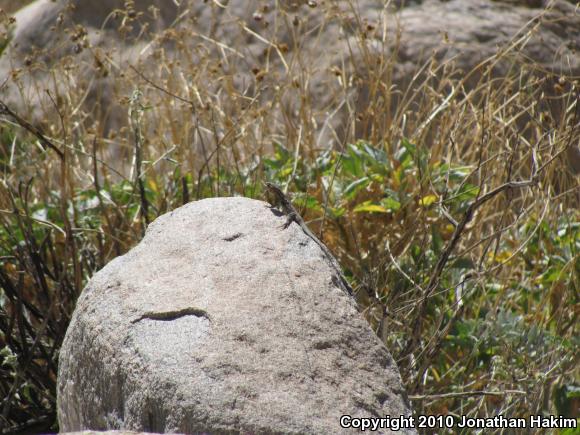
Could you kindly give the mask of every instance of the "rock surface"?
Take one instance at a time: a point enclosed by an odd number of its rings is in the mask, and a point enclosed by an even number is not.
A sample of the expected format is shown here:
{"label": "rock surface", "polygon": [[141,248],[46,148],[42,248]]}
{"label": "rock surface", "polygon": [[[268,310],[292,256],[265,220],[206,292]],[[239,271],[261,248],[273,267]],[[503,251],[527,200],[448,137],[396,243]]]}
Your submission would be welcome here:
{"label": "rock surface", "polygon": [[335,272],[318,246],[295,223],[282,230],[286,218],[263,202],[244,198],[216,198],[191,203],[155,220],[140,244],[125,255],[114,260],[94,276],[81,295],[60,354],[58,385],[59,424],[62,431],[121,429],[158,432],[211,433],[344,433],[338,422],[342,415],[365,417],[410,415],[398,370],[390,354],[357,311],[354,300],[332,283]]}
{"label": "rock surface", "polygon": [[154,433],[148,432],[139,432],[122,430],[102,431],[94,431],[88,430],[86,431],[72,432],[62,433],[61,431],[60,435],[150,435]]}
{"label": "rock surface", "polygon": [[[522,53],[538,65],[555,74],[580,75],[580,58],[577,51],[580,47],[580,11],[570,3],[562,0],[553,1],[553,8],[544,11],[541,5],[535,4],[539,8],[526,6],[526,2],[514,2],[479,0],[464,1],[456,0],[445,2],[430,0],[423,3],[420,7],[404,9],[400,15],[404,34],[402,50],[398,54],[407,67],[415,69],[435,52],[439,60],[454,58],[458,68],[466,74],[484,60],[492,57],[501,49],[506,49],[512,44],[520,48]],[[496,70],[496,74],[505,74],[510,64],[505,64]]]}
{"label": "rock surface", "polygon": [[[0,92],[0,97],[35,122],[46,119],[47,115],[55,112],[55,100],[60,101],[68,100],[68,111],[84,109],[86,120],[95,121],[105,131],[116,130],[127,123],[126,111],[120,108],[119,102],[122,91],[114,83],[127,65],[137,63],[139,50],[151,34],[164,28],[174,20],[179,10],[173,2],[161,0],[141,0],[134,2],[133,8],[125,8],[125,0],[103,0],[96,2],[77,0],[38,0],[15,12],[14,23],[1,30],[9,35],[9,44],[0,57],[0,79],[4,84]],[[109,68],[117,68],[116,72],[112,74]]]}
{"label": "rock surface", "polygon": [[[126,23],[124,34],[135,36],[151,25],[151,30],[158,30],[165,24],[175,19],[178,10],[174,3],[160,0],[141,0],[134,2],[133,9],[126,9],[124,0],[101,0],[97,2],[88,2],[81,0],[38,0],[18,11],[15,15],[16,23],[15,31],[10,45],[21,53],[29,53],[36,48],[55,48],[63,42],[57,31],[59,27],[64,28],[75,26],[81,26],[91,32],[111,30],[117,29]],[[133,11],[132,19],[128,19],[129,10]]]}

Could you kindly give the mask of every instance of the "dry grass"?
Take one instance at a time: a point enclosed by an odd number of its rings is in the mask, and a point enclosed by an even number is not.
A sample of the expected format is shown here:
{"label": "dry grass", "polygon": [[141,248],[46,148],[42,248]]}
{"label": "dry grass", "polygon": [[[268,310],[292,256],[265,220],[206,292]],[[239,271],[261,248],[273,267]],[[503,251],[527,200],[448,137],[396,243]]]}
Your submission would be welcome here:
{"label": "dry grass", "polygon": [[[340,259],[359,292],[360,308],[396,358],[417,413],[481,416],[558,413],[565,389],[578,384],[578,329],[580,191],[577,178],[568,169],[566,155],[579,141],[578,83],[563,75],[550,99],[544,96],[551,79],[517,56],[517,46],[500,55],[514,65],[508,76],[492,77],[477,70],[478,79],[468,87],[452,65],[424,64],[430,74],[419,76],[406,93],[390,86],[395,58],[369,50],[367,28],[354,30],[351,49],[341,67],[327,71],[323,108],[310,84],[320,76],[300,34],[292,32],[292,14],[283,15],[292,38],[282,44],[268,44],[258,60],[239,56],[245,49],[243,40],[221,45],[206,37],[193,37],[187,27],[171,29],[133,68],[119,68],[118,52],[85,44],[82,54],[51,66],[50,96],[29,106],[44,119],[41,140],[25,133],[22,123],[3,109],[0,202],[2,225],[0,343],[13,365],[0,376],[0,396],[7,396],[0,418],[14,426],[31,419],[46,429],[54,417],[55,357],[76,299],[90,275],[138,242],[147,224],[157,216],[196,198],[219,195],[259,196],[263,178],[287,183],[316,203],[305,208],[307,218],[325,218],[325,240]],[[90,80],[110,80],[113,90],[99,106],[82,105]],[[348,98],[355,85],[368,91],[368,106],[357,106]],[[120,106],[122,126],[102,121],[114,102]],[[242,36],[251,32],[240,23]],[[38,80],[40,90],[48,81]],[[26,77],[24,70],[14,83]]]}

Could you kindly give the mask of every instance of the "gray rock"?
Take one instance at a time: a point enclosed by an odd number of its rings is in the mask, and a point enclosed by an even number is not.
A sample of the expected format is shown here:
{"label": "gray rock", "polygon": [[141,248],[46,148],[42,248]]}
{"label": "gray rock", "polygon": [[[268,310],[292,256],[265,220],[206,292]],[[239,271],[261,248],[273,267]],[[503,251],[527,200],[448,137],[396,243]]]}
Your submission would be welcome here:
{"label": "gray rock", "polygon": [[139,432],[122,430],[102,431],[97,431],[85,430],[87,431],[72,432],[62,433],[61,431],[60,435],[149,435],[154,433],[148,432]]}
{"label": "gray rock", "polygon": [[60,353],[58,384],[59,425],[63,431],[121,429],[144,431],[197,433],[345,433],[339,426],[340,416],[374,417],[410,415],[398,370],[390,354],[358,312],[354,300],[333,284],[335,271],[316,244],[295,223],[283,230],[284,217],[263,202],[244,198],[221,198],[196,201],[158,218],[149,228],[141,243],[125,255],[114,260],[92,278],[79,300]]}
{"label": "gray rock", "polygon": [[[47,114],[55,113],[55,101],[68,101],[67,113],[83,110],[86,126],[94,122],[104,134],[117,130],[127,124],[127,112],[119,103],[126,90],[119,89],[114,80],[123,72],[120,68],[139,61],[138,51],[146,42],[152,31],[160,30],[175,18],[178,10],[174,3],[161,0],[140,0],[135,2],[134,19],[127,19],[128,11],[124,8],[125,0],[106,0],[95,2],[76,0],[38,0],[16,12],[9,45],[0,58],[0,80],[7,80],[7,85],[2,90],[2,98],[33,122],[39,122],[47,119]],[[106,52],[115,67],[104,61]],[[76,93],[77,100],[67,98]],[[117,68],[117,72],[111,72],[112,68]],[[46,78],[57,77],[54,81]],[[54,73],[49,72],[54,67]]]}
{"label": "gray rock", "polygon": [[[44,49],[49,47],[54,48],[64,43],[67,51],[70,47],[58,32],[59,28],[63,29],[81,26],[91,33],[95,33],[99,31],[116,30],[123,24],[126,9],[124,0],[101,0],[97,2],[89,2],[81,0],[38,0],[16,12],[14,16],[16,23],[15,29],[11,43],[11,47],[21,53],[29,53],[36,48]],[[148,27],[152,30],[157,30],[175,18],[178,10],[174,3],[160,0],[139,0],[135,2],[135,20],[130,21],[131,28],[126,28],[126,35],[136,36]],[[156,8],[158,12],[154,13],[151,8]]]}
{"label": "gray rock", "polygon": [[[500,1],[478,0],[465,1],[455,0],[444,2],[437,0],[427,0],[420,7],[404,9],[400,14],[401,24],[404,33],[403,44],[399,53],[399,60],[415,69],[434,53],[439,61],[454,58],[457,67],[465,73],[478,66],[483,60],[493,57],[500,49],[504,49],[513,43],[526,57],[555,74],[565,74],[578,75],[580,71],[580,59],[575,51],[580,47],[580,12],[568,2],[560,0],[553,1],[553,8],[543,13],[543,9],[526,7],[520,4],[512,5]],[[496,74],[505,74],[511,63],[502,63],[501,67],[495,69]]]}
{"label": "gray rock", "polygon": [[[117,130],[128,122],[126,112],[118,103],[125,90],[119,90],[114,81],[120,75],[127,64],[136,64],[139,59],[138,51],[146,42],[149,35],[164,28],[176,18],[179,9],[172,1],[158,0],[137,0],[132,13],[125,9],[125,0],[103,0],[96,2],[77,0],[37,0],[16,12],[14,24],[6,31],[10,36],[8,46],[0,58],[0,80],[7,85],[1,91],[1,98],[36,123],[47,118],[47,114],[55,112],[55,100],[62,100],[79,90],[80,101],[68,101],[70,111],[85,110],[87,124],[96,120],[104,133]],[[105,61],[105,51],[117,69],[114,73],[109,70],[113,67]],[[48,71],[56,65],[54,76]],[[52,81],[51,77],[61,79]]]}

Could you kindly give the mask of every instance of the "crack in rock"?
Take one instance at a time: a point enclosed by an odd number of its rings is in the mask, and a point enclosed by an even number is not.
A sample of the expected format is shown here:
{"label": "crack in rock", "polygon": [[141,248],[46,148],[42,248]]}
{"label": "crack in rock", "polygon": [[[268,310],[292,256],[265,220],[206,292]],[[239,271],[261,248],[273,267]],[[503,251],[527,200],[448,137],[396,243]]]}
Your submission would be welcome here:
{"label": "crack in rock", "polygon": [[230,242],[235,240],[241,237],[243,234],[238,232],[228,237],[225,237],[223,240]]}
{"label": "crack in rock", "polygon": [[179,310],[175,310],[163,312],[149,312],[142,315],[138,318],[130,322],[134,324],[146,319],[152,320],[165,321],[172,321],[186,316],[193,315],[193,316],[206,318],[207,320],[211,321],[209,314],[205,311],[198,308],[189,307]]}

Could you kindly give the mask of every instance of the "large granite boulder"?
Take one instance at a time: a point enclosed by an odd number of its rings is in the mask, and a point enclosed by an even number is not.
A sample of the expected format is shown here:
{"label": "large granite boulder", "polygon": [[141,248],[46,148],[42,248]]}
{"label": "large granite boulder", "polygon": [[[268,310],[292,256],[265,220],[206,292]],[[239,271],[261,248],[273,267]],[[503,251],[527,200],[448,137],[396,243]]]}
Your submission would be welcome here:
{"label": "large granite boulder", "polygon": [[[82,27],[95,39],[107,34],[107,30],[117,30],[123,26],[122,35],[133,37],[145,31],[157,31],[175,18],[179,8],[173,3],[160,0],[140,0],[132,3],[130,8],[125,0],[101,0],[97,2],[89,2],[81,0],[38,0],[19,10],[14,16],[16,23],[11,41],[11,48],[22,54],[28,54],[36,49],[53,49],[65,47],[69,49],[68,42],[74,42],[74,35],[67,41],[59,29]],[[67,50],[63,50],[60,54],[64,54]]]}
{"label": "large granite boulder", "polygon": [[153,433],[148,432],[139,432],[124,430],[99,431],[85,430],[87,431],[72,432],[62,433],[61,431],[60,435],[149,435]]}
{"label": "large granite boulder", "polygon": [[[191,203],[157,219],[148,229],[142,242],[127,254],[112,261],[91,279],[79,300],[60,353],[58,383],[59,424],[62,431],[121,429],[157,432],[210,433],[345,433],[340,424],[340,416],[375,417],[410,415],[398,370],[386,348],[359,314],[353,298],[335,285],[337,272],[318,245],[295,224],[282,228],[286,218],[264,202],[243,198],[217,198]],[[391,433],[385,428],[377,433]]]}
{"label": "large granite boulder", "polygon": [[508,2],[504,1],[472,0],[468,2],[459,0],[446,1],[428,0],[419,7],[405,9],[400,13],[401,24],[404,34],[398,57],[403,66],[401,71],[405,73],[416,71],[419,66],[434,54],[439,61],[453,58],[457,68],[466,74],[488,59],[493,59],[498,53],[507,52],[506,60],[495,65],[494,74],[503,75],[515,64],[524,60],[533,62],[544,71],[555,74],[580,75],[580,58],[577,53],[580,43],[580,11],[571,3],[561,0],[555,0],[547,10],[541,2],[531,3],[519,1]]}

